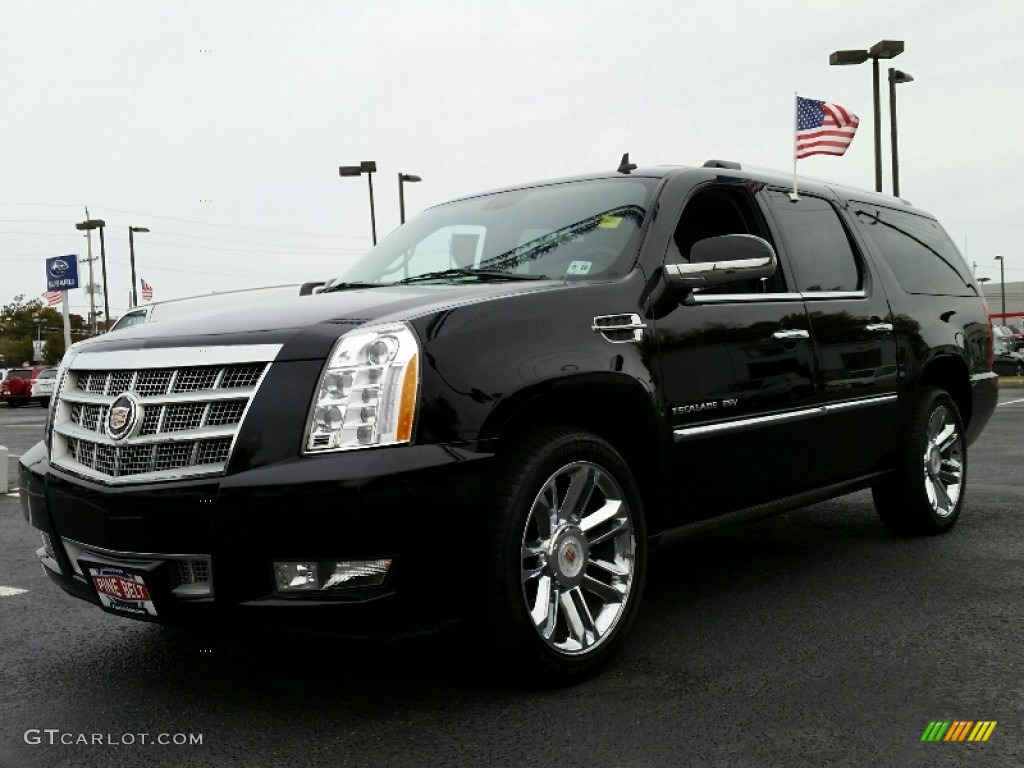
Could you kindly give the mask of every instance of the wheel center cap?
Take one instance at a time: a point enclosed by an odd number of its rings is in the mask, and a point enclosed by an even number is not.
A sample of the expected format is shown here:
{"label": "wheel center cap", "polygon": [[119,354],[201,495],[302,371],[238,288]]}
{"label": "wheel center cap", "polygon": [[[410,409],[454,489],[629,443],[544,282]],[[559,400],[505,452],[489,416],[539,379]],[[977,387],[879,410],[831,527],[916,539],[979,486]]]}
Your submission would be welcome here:
{"label": "wheel center cap", "polygon": [[942,459],[939,451],[934,445],[929,452],[929,469],[932,474],[936,475],[940,472]]}
{"label": "wheel center cap", "polygon": [[552,558],[556,577],[560,583],[569,588],[576,586],[582,580],[588,559],[586,543],[580,534],[574,531],[564,533],[557,538],[553,549]]}

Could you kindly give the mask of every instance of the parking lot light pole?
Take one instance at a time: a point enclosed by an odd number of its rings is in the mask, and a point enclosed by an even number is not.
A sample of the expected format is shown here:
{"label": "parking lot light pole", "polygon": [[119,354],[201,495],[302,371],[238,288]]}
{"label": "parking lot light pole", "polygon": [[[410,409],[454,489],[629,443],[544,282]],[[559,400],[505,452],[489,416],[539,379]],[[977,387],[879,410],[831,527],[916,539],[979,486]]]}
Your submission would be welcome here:
{"label": "parking lot light pole", "polygon": [[422,180],[420,176],[409,174],[399,173],[398,176],[399,196],[400,210],[400,223],[405,224],[404,183],[412,183],[419,182]]}
{"label": "parking lot light pole", "polygon": [[831,54],[829,60],[830,65],[856,65],[871,59],[873,70],[874,144],[875,166],[875,191],[882,192],[880,117],[880,102],[879,59],[891,59],[903,52],[904,48],[904,41],[882,40],[867,50],[846,50],[836,51]]}
{"label": "parking lot light pole", "polygon": [[891,126],[891,156],[893,196],[900,197],[899,177],[897,111],[896,106],[896,84],[913,82],[914,78],[910,74],[890,67],[888,71],[890,120]]}
{"label": "parking lot light pole", "polygon": [[109,304],[105,255],[105,248],[104,233],[105,221],[100,219],[88,219],[85,221],[76,223],[76,229],[87,231],[95,229],[99,230],[101,250],[101,270],[103,282],[104,310],[104,329],[109,329]]}
{"label": "parking lot light pole", "polygon": [[375,219],[374,194],[373,195],[372,175],[377,169],[375,161],[363,161],[357,166],[339,166],[339,175],[343,177],[355,176],[359,176],[364,173],[367,175],[369,192],[372,241],[375,246],[377,242]]}
{"label": "parking lot light pole", "polygon": [[137,306],[137,284],[133,236],[134,233],[146,233],[150,231],[147,227],[133,227],[129,226],[130,259],[132,287],[131,298],[131,304],[133,308]]}
{"label": "parking lot light pole", "polygon": [[1005,289],[1004,266],[1004,259],[1001,255],[993,257],[1000,262],[1000,283],[1001,303],[1002,321],[1001,325],[1005,325],[1006,319],[1006,298]]}

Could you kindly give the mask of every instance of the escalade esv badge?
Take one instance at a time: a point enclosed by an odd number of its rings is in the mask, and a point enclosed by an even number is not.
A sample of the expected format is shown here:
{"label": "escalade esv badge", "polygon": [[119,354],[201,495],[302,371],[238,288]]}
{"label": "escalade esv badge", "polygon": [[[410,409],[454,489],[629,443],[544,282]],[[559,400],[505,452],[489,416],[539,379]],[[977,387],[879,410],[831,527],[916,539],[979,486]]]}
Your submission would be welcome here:
{"label": "escalade esv badge", "polygon": [[134,397],[128,393],[124,393],[116,399],[110,408],[105,427],[106,434],[114,440],[121,440],[128,436],[132,431],[137,421],[138,405]]}

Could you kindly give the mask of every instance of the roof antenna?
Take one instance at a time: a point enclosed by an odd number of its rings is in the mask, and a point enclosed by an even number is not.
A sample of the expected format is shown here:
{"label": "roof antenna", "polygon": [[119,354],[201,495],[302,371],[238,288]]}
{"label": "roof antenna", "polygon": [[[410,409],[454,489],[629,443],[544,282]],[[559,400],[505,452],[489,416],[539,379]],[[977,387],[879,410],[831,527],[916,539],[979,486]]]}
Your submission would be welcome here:
{"label": "roof antenna", "polygon": [[629,162],[629,152],[623,154],[622,158],[616,172],[628,174],[633,170],[637,168],[638,166]]}

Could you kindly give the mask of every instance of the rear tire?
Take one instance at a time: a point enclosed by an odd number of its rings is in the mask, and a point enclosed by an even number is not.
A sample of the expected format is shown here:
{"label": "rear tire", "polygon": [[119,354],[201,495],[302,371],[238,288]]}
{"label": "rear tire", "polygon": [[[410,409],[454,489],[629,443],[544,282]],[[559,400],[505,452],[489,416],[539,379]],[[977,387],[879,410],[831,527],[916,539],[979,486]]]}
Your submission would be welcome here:
{"label": "rear tire", "polygon": [[873,488],[873,497],[877,512],[885,524],[894,532],[901,535],[931,535],[948,532],[956,524],[962,509],[966,489],[967,469],[967,450],[962,419],[955,403],[946,391],[931,387],[923,387],[907,422],[904,442],[899,450],[895,476],[890,480]]}
{"label": "rear tire", "polygon": [[504,669],[518,681],[541,686],[559,685],[585,678],[605,665],[620,649],[635,618],[644,583],[647,546],[643,511],[639,491],[626,463],[610,444],[591,433],[569,428],[544,429],[514,443],[500,461],[495,490],[495,508],[488,532],[487,592],[482,604],[486,654],[493,663],[493,651],[504,661]]}

